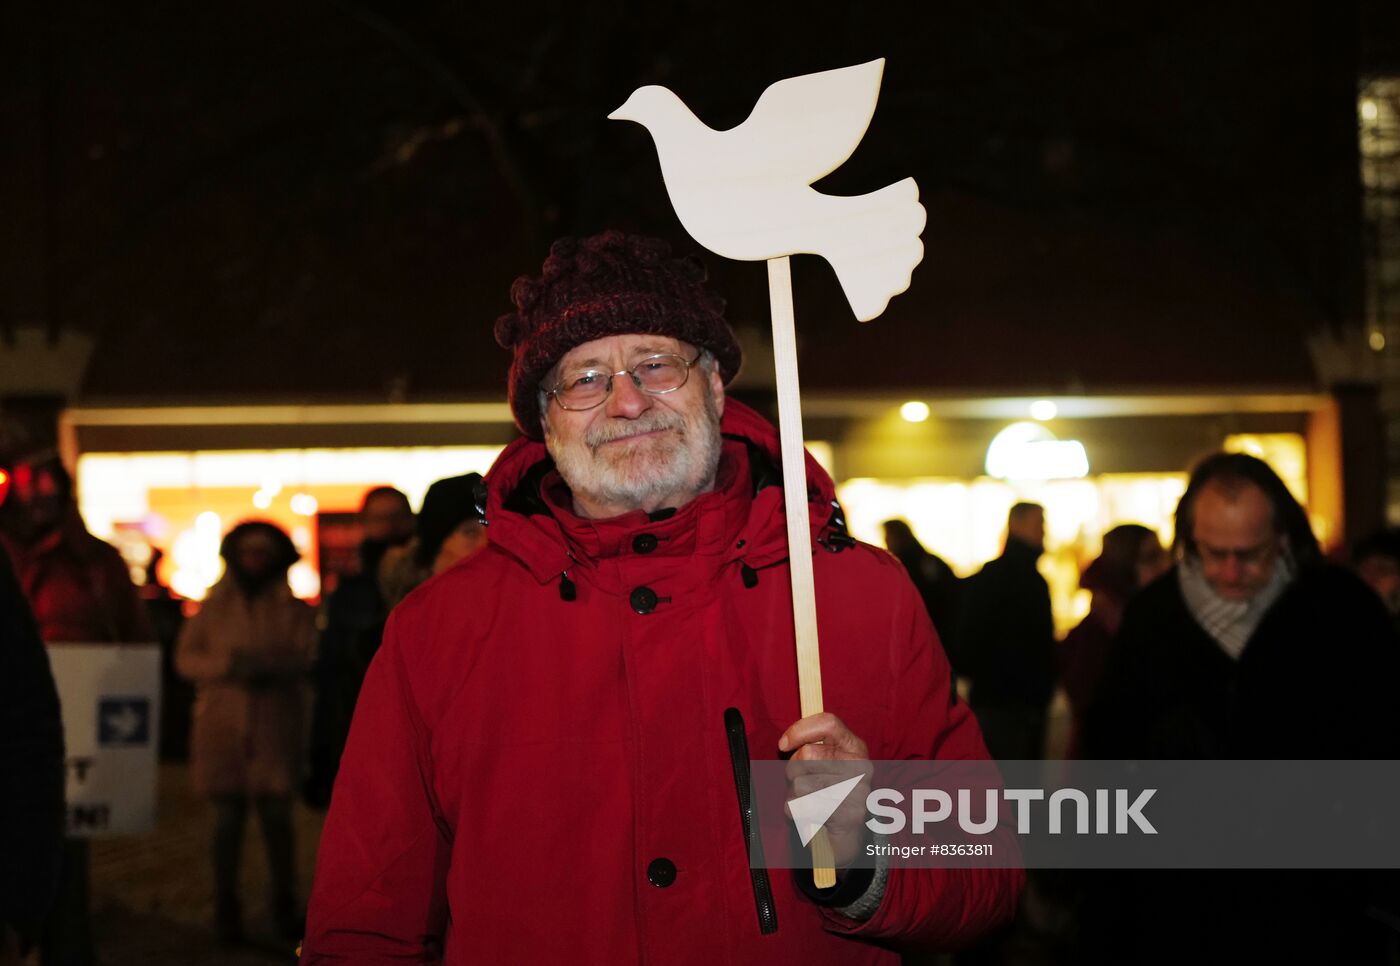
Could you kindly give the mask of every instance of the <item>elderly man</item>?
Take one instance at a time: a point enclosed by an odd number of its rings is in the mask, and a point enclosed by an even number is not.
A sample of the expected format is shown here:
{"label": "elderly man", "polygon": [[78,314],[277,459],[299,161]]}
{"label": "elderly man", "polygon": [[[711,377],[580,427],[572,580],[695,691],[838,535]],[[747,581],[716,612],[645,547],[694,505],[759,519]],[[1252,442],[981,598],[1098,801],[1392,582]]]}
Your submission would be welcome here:
{"label": "elderly man", "polygon": [[[833,890],[816,890],[810,874],[750,869],[735,783],[747,749],[760,758],[985,758],[975,721],[949,690],[949,671],[918,594],[893,558],[845,536],[829,479],[809,458],[807,484],[796,489],[810,506],[827,704],[836,712],[800,720],[776,429],[724,393],[742,358],[696,263],[672,259],[661,242],[613,233],[555,244],[540,279],[521,279],[511,289],[517,311],[498,322],[497,337],[514,352],[509,395],[523,438],[508,446],[486,479],[487,548],[419,588],[396,609],[362,693],[321,847],[302,963],[426,961],[524,963],[895,963],[897,946],[955,946],[1011,916],[1022,875],[1016,870],[845,870]],[[829,826],[839,868],[851,865],[862,831]]]}
{"label": "elderly man", "polygon": [[[1349,571],[1323,562],[1304,511],[1268,465],[1248,455],[1221,453],[1198,464],[1175,513],[1177,565],[1129,602],[1085,729],[1086,758],[1393,758],[1400,754],[1400,724],[1393,693],[1398,674],[1395,644],[1386,611],[1374,594]],[[1085,953],[1083,962],[1378,962],[1386,940],[1366,910],[1375,903],[1367,884],[1354,874],[1180,873],[1130,875],[1104,884],[1082,930],[1101,947]]]}
{"label": "elderly man", "polygon": [[[1343,568],[1324,564],[1304,511],[1266,463],[1245,454],[1217,454],[1197,465],[1176,512],[1176,567],[1140,593],[1126,609],[1097,706],[1090,711],[1089,738],[1092,757],[1387,757],[1400,733],[1386,733],[1388,699],[1376,707],[1364,676],[1387,667],[1394,649],[1384,608],[1364,584]],[[1344,676],[1331,688],[1318,676],[1331,667]]]}

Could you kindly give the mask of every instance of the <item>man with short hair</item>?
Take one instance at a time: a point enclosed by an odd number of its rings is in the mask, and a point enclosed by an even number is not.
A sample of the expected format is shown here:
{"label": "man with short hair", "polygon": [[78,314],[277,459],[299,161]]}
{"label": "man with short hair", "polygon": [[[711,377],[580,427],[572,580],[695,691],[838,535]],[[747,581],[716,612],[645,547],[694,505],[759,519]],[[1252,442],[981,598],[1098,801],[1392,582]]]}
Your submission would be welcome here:
{"label": "man with short hair", "polygon": [[1044,551],[1045,519],[1042,505],[1019,501],[1009,509],[1005,550],[966,582],[959,634],[956,671],[970,679],[969,703],[976,715],[991,755],[1000,760],[1036,760],[1043,755],[1048,711],[1056,680],[1054,624],[1048,585],[1037,569],[1037,561]]}
{"label": "man with short hair", "polygon": [[[420,584],[481,549],[487,541],[486,529],[481,523],[477,502],[484,492],[481,474],[473,472],[434,481],[425,493],[417,519],[414,539],[402,547],[392,549],[381,562],[378,575],[379,587],[390,610]],[[361,681],[373,652],[362,655]]]}
{"label": "man with short hair", "polygon": [[358,571],[344,577],[326,599],[314,673],[315,691],[308,746],[308,771],[302,790],[304,799],[315,809],[328,806],[358,692],[368,663],[378,646],[388,609],[377,578],[380,564],[389,549],[404,545],[413,537],[415,520],[407,495],[393,487],[385,485],[372,488],[362,498],[359,519],[362,528]]}
{"label": "man with short hair", "polygon": [[864,840],[863,822],[828,821],[839,883],[820,891],[806,875],[750,868],[739,776],[756,759],[986,758],[974,719],[950,691],[947,664],[917,593],[891,556],[846,537],[829,478],[808,457],[806,486],[796,488],[810,509],[826,703],[834,712],[800,719],[777,432],[758,415],[725,395],[742,355],[698,264],[672,258],[661,241],[611,233],[555,243],[540,279],[520,279],[511,290],[517,311],[497,322],[497,338],[514,352],[509,395],[523,437],[505,450],[486,479],[490,542],[479,553],[424,584],[396,609],[360,700],[321,848],[302,963],[414,961],[544,963],[897,963],[897,946],[959,946],[1012,915],[1022,875],[1006,869],[849,869]]}
{"label": "man with short hair", "polygon": [[[1085,757],[1105,759],[1275,759],[1392,758],[1400,756],[1400,721],[1395,712],[1394,687],[1400,676],[1388,615],[1376,596],[1346,569],[1324,563],[1305,512],[1268,464],[1246,454],[1218,453],[1197,464],[1176,512],[1176,566],[1130,600],[1085,726]],[[1201,961],[1206,950],[1212,962],[1373,962],[1386,945],[1382,929],[1368,915],[1366,885],[1357,874],[1182,872],[1116,876],[1100,893],[1102,929],[1084,926],[1104,946],[1085,962]]]}

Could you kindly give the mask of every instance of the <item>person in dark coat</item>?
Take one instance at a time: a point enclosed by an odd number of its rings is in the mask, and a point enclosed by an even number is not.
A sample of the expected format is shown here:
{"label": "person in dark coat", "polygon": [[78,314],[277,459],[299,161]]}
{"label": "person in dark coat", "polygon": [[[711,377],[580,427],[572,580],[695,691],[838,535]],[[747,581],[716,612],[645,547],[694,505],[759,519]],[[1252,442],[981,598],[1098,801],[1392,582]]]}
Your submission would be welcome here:
{"label": "person in dark coat", "polygon": [[1004,553],[966,581],[954,666],[958,674],[970,678],[969,704],[978,718],[990,754],[1000,760],[1035,759],[1043,755],[1047,712],[1056,682],[1054,627],[1049,588],[1035,566],[1044,549],[1044,509],[1036,504],[1022,502],[1011,507]]}
{"label": "person in dark coat", "polygon": [[183,599],[177,596],[161,581],[158,572],[165,552],[154,546],[146,568],[146,581],[138,590],[145,605],[155,639],[160,645],[162,660],[161,685],[161,711],[159,751],[161,761],[188,761],[192,707],[195,695],[193,686],[178,675],[174,667],[176,642],[184,622]]}
{"label": "person in dark coat", "polygon": [[883,523],[885,546],[904,566],[923,600],[946,651],[952,653],[956,651],[953,639],[956,629],[959,600],[959,579],[946,562],[926,549],[919,541],[906,521],[892,518]]}
{"label": "person in dark coat", "polygon": [[353,712],[354,702],[367,665],[355,656],[376,650],[389,608],[379,589],[378,570],[387,552],[406,543],[414,534],[414,517],[406,494],[390,486],[378,486],[365,493],[359,517],[364,534],[359,549],[359,571],[344,578],[325,601],[324,628],[320,636],[314,679],[315,690],[309,741],[307,777],[302,790],[305,801],[314,808],[324,809],[328,804]]}
{"label": "person in dark coat", "polygon": [[[1400,722],[1392,692],[1399,677],[1390,617],[1375,595],[1348,570],[1324,563],[1304,511],[1268,465],[1248,455],[1221,453],[1198,464],[1176,512],[1175,566],[1129,602],[1084,732],[1084,753],[1091,758],[1235,759],[1393,758],[1400,754]],[[1386,940],[1379,925],[1367,916],[1369,882],[1358,873],[1190,872],[1124,874],[1103,885],[1085,923],[1088,962],[1376,962]]]}
{"label": "person in dark coat", "polygon": [[[44,450],[18,460],[11,468],[14,489],[0,514],[0,549],[6,550],[44,643],[143,642],[153,639],[149,621],[121,553],[87,531],[76,504],[71,477],[54,450]],[[94,961],[90,908],[90,858],[87,838],[65,837],[58,898],[45,925],[40,942],[44,966],[87,966]]]}
{"label": "person in dark coat", "polygon": [[19,962],[36,938],[57,893],[64,828],[64,744],[59,702],[43,643],[5,551],[0,547],[0,857],[0,962]]}
{"label": "person in dark coat", "polygon": [[1388,527],[1368,535],[1357,543],[1352,554],[1352,568],[1358,575],[1380,598],[1400,629],[1400,527]]}
{"label": "person in dark coat", "polygon": [[1077,756],[1086,711],[1091,705],[1128,601],[1142,587],[1159,577],[1169,567],[1169,560],[1155,532],[1139,524],[1124,524],[1112,528],[1103,537],[1101,554],[1081,573],[1080,586],[1091,593],[1091,609],[1083,620],[1068,634],[1059,646],[1060,680],[1070,705],[1073,724],[1069,756]]}

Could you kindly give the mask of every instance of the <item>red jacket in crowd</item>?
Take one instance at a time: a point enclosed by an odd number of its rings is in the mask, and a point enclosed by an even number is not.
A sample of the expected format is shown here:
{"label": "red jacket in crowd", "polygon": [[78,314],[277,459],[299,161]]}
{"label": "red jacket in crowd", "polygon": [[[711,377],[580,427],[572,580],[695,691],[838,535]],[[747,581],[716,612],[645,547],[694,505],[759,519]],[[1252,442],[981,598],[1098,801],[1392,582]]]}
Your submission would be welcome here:
{"label": "red jacket in crowd", "polygon": [[[777,737],[800,716],[776,429],[731,398],[724,413],[725,444],[716,489],[670,515],[639,512],[599,522],[579,518],[541,443],[521,439],[504,451],[488,478],[489,547],[416,591],[395,612],[361,693],[320,848],[302,963],[570,963],[895,964],[901,947],[957,947],[1011,917],[1023,876],[1018,869],[891,869],[874,916],[860,923],[804,898],[790,871],[770,871],[777,931],[761,933],[724,725],[726,708],[742,711],[752,758],[777,759]],[[871,759],[987,757],[974,717],[950,692],[950,670],[917,592],[892,556],[834,533],[832,481],[808,458],[809,491],[825,702],[869,747]]]}
{"label": "red jacket in crowd", "polygon": [[1,548],[9,553],[22,590],[45,642],[141,642],[154,640],[147,613],[132,582],[127,565],[117,550],[88,532],[74,506],[61,525],[29,544],[0,536]]}

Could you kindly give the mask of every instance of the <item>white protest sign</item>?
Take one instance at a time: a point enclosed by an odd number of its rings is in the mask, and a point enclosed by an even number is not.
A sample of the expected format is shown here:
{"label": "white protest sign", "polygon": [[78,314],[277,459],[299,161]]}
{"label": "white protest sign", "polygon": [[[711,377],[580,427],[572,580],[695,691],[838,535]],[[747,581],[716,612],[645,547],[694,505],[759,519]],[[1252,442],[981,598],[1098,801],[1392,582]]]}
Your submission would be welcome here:
{"label": "white protest sign", "polygon": [[47,648],[62,707],[67,769],[67,835],[90,838],[149,833],[155,826],[157,747],[160,713],[161,659],[159,645],[54,643]]}

